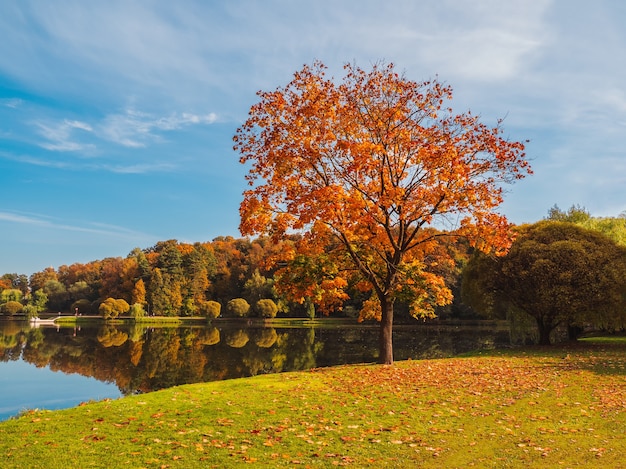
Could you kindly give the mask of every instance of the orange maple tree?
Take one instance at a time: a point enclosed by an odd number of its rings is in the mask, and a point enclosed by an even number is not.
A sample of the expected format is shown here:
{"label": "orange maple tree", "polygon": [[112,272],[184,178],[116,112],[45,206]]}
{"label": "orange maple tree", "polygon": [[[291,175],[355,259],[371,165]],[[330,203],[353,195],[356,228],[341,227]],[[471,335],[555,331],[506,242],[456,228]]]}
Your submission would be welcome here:
{"label": "orange maple tree", "polygon": [[399,298],[409,302],[413,316],[432,315],[435,306],[449,303],[452,295],[434,266],[442,260],[436,245],[441,236],[464,236],[478,249],[503,255],[512,243],[507,218],[493,210],[502,203],[503,184],[523,177],[531,172],[522,143],[504,140],[500,123],[491,129],[469,112],[457,115],[446,104],[452,97],[452,89],[435,80],[417,83],[397,73],[393,64],[376,64],[368,72],[354,65],[345,65],[345,76],[339,83],[326,76],[326,67],[320,61],[297,72],[288,86],[269,92],[259,92],[260,101],[251,107],[249,117],[234,135],[234,149],[240,153],[240,162],[248,165],[249,190],[245,191],[240,208],[240,229],[243,235],[268,234],[278,239],[294,233],[303,235],[287,249],[278,274],[279,284],[300,301],[311,301],[327,310],[341,305],[348,284],[371,294],[361,313],[380,320],[380,363],[393,363],[392,332],[394,302]]}

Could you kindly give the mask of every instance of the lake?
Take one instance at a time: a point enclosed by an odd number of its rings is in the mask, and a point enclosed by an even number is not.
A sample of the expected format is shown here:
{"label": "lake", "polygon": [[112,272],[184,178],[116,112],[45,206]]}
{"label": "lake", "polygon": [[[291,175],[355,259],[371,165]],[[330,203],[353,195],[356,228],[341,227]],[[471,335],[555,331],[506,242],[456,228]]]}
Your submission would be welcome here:
{"label": "lake", "polygon": [[[26,323],[0,320],[0,385],[4,395],[0,404],[0,421],[29,409],[55,409],[75,406],[82,402],[152,391],[178,385],[345,364],[377,362],[378,356],[378,326],[353,324],[309,327],[265,327],[261,325],[226,322],[216,322],[214,326],[159,327],[137,325],[125,326],[61,327],[49,326],[31,327]],[[444,326],[426,325],[396,326],[394,330],[394,356],[396,360],[449,357],[475,350],[511,346],[512,340],[508,325],[489,323],[489,326]]]}

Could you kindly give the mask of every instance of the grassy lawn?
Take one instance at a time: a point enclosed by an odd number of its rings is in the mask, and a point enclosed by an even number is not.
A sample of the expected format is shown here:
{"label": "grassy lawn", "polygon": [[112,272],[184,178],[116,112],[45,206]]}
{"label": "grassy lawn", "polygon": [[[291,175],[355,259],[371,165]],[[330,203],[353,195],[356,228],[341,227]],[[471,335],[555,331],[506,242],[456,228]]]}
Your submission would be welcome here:
{"label": "grassy lawn", "polygon": [[0,424],[0,467],[5,468],[88,468],[92,467],[171,468],[286,467],[331,467],[516,468],[624,467],[626,450],[626,341],[586,341],[573,346],[523,349],[451,359],[397,362],[393,367],[374,365],[348,366],[184,386],[118,400],[93,403],[62,411],[34,411]]}

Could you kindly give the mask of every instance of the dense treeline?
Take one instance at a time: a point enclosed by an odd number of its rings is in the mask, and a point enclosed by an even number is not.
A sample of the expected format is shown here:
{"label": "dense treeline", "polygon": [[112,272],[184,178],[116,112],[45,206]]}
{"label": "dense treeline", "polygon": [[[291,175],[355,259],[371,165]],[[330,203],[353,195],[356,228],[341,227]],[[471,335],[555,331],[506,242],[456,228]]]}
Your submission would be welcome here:
{"label": "dense treeline", "polygon": [[[62,265],[57,269],[50,267],[30,275],[6,274],[0,279],[1,307],[5,315],[21,314],[35,316],[42,312],[60,312],[64,314],[99,315],[110,318],[127,313],[135,317],[143,315],[176,316],[192,316],[273,317],[278,314],[293,317],[310,317],[316,314],[313,301],[291,301],[275,288],[276,260],[296,238],[287,239],[278,243],[262,238],[252,240],[241,238],[219,237],[210,242],[189,244],[171,240],[160,242],[147,249],[136,248],[125,257],[108,258],[83,264]],[[444,248],[453,251],[456,265],[440,266],[453,290],[458,290],[461,270],[469,257],[469,250],[462,241],[457,245]],[[357,317],[364,299],[355,287],[341,309],[332,314]],[[457,305],[440,312],[445,315],[451,315]],[[315,272],[304,273],[313,276]]]}
{"label": "dense treeline", "polygon": [[[35,273],[28,278],[23,275],[5,274],[0,281],[3,309],[10,300],[22,304],[24,313],[31,316],[43,311],[85,314],[102,314],[110,317],[129,310],[137,314],[153,314],[167,316],[182,316],[205,315],[211,310],[210,300],[226,305],[229,300],[243,296],[246,300],[254,302],[262,298],[274,299],[271,283],[272,273],[263,267],[264,259],[268,254],[267,245],[263,240],[252,241],[227,237],[220,237],[211,242],[188,244],[172,240],[164,241],[144,250],[136,248],[124,258],[116,257],[93,261],[85,264],[62,265],[57,269],[50,267]],[[14,308],[4,313],[14,314],[19,313]]]}
{"label": "dense treeline", "polygon": [[[293,317],[311,317],[317,314],[314,294],[293,299],[291,284],[301,283],[314,285],[318,277],[324,280],[333,267],[300,259],[288,270],[280,259],[299,239],[293,236],[278,242],[265,238],[252,239],[220,237],[210,242],[189,244],[171,240],[160,242],[147,249],[136,248],[124,258],[118,257],[45,269],[32,275],[6,274],[0,278],[0,314],[7,316],[35,316],[42,312],[90,315],[96,314],[110,319],[124,314],[137,318],[143,315],[225,317],[273,317],[277,315]],[[431,262],[431,268],[444,277],[454,296],[453,304],[436,310],[438,318],[469,318],[482,317],[511,318],[523,316],[536,323],[539,341],[548,343],[552,332],[559,326],[568,327],[573,337],[586,327],[621,330],[626,326],[626,217],[593,217],[581,207],[573,207],[565,212],[554,206],[545,220],[516,228],[517,237],[509,253],[501,258],[475,253],[461,237],[452,242],[448,236],[430,256],[440,256],[441,262]],[[357,285],[348,285],[346,300],[331,314],[364,318],[368,299]],[[410,320],[409,306],[399,301],[397,308],[400,319]]]}

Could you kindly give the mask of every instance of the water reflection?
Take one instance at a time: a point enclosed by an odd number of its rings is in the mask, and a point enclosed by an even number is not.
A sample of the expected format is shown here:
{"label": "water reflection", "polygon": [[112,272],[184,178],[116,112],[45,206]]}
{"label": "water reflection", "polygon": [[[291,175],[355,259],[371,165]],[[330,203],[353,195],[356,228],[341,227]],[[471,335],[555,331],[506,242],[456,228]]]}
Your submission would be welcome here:
{"label": "water reflection", "polygon": [[[230,325],[226,324],[204,327],[152,327],[133,325],[128,327],[108,325],[98,327],[66,328],[47,327],[31,328],[28,324],[4,321],[0,323],[0,361],[23,360],[36,366],[66,373],[77,373],[106,382],[115,383],[123,394],[151,391],[182,384],[201,382],[351,363],[376,362],[378,352],[377,347],[378,327],[356,326],[338,328],[280,328]],[[400,360],[451,356],[476,349],[497,347],[511,344],[508,328],[450,327],[416,326],[412,327],[397,327],[394,336],[395,359]]]}

